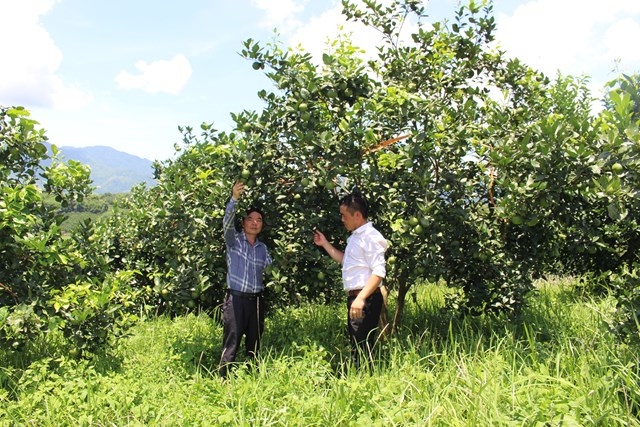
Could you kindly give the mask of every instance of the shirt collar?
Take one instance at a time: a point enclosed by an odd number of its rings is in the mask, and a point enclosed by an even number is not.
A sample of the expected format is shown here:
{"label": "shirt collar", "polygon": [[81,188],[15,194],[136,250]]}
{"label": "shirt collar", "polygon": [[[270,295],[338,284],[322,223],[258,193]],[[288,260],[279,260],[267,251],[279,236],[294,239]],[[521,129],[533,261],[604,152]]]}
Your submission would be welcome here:
{"label": "shirt collar", "polygon": [[[243,229],[241,232],[243,238],[247,243],[251,244],[251,243],[248,239],[246,234]],[[256,242],[252,245],[255,246],[261,243],[258,238],[257,236],[255,241]]]}
{"label": "shirt collar", "polygon": [[360,234],[365,232],[366,230],[367,229],[371,227],[372,225],[370,221],[367,222],[356,229],[351,233],[356,234]]}

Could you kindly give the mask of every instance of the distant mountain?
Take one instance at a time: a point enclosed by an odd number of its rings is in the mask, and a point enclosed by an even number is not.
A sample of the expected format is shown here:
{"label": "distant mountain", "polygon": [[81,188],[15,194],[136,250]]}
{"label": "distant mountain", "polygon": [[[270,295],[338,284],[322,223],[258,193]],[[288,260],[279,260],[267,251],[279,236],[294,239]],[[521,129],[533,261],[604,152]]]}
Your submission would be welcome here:
{"label": "distant mountain", "polygon": [[149,186],[157,184],[153,177],[153,161],[103,146],[79,147],[58,147],[64,160],[75,160],[91,167],[91,178],[96,189],[95,193],[120,193],[129,192],[134,185],[144,182]]}

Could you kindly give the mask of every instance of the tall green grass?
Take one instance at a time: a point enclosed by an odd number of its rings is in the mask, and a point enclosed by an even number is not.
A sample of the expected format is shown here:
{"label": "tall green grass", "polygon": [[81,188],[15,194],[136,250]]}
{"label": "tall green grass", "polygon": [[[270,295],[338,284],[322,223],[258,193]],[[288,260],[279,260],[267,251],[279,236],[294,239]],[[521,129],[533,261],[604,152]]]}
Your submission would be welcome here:
{"label": "tall green grass", "polygon": [[261,356],[256,364],[239,363],[230,379],[223,381],[216,375],[222,333],[219,319],[195,314],[175,319],[160,317],[137,325],[126,340],[90,361],[77,361],[54,352],[39,351],[41,358],[20,369],[3,366],[0,378],[0,425],[75,426],[213,426],[432,426],[640,425],[637,417],[639,400],[638,349],[615,339],[607,325],[615,307],[613,299],[587,299],[577,293],[572,280],[550,280],[541,282],[519,318],[483,316],[462,318],[443,309],[445,288],[435,285],[420,286],[418,294],[409,300],[403,325],[395,336],[380,342],[371,359],[371,371],[356,371],[350,367],[344,308],[315,305],[272,311],[268,316]]}

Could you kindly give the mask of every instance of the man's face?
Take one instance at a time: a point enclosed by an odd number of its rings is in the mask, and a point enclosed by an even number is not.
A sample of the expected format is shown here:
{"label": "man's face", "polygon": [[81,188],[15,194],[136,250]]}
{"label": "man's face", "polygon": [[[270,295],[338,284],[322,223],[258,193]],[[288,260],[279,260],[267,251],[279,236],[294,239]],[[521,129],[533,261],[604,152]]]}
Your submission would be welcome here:
{"label": "man's face", "polygon": [[246,234],[251,235],[258,235],[262,231],[263,223],[262,217],[259,213],[254,211],[250,213],[247,217],[244,218],[243,223],[243,228]]}
{"label": "man's face", "polygon": [[341,205],[340,210],[341,220],[348,231],[352,231],[356,229],[359,225],[357,216],[357,212],[351,213],[348,209],[346,205]]}

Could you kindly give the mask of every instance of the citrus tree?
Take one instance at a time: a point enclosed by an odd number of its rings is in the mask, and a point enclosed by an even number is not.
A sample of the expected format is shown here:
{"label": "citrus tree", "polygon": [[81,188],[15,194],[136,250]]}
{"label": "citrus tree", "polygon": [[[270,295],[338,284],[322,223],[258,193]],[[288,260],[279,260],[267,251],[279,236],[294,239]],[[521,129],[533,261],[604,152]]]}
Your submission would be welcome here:
{"label": "citrus tree", "polygon": [[640,315],[640,258],[639,251],[640,233],[638,211],[639,213],[640,176],[638,172],[640,165],[640,75],[622,75],[608,83],[604,103],[606,108],[602,111],[596,122],[598,137],[592,146],[594,163],[593,168],[599,173],[590,181],[590,199],[595,207],[585,233],[591,244],[586,253],[582,252],[578,266],[589,273],[588,290],[611,291],[617,296],[618,318],[615,328],[619,332],[638,341],[638,319]]}
{"label": "citrus tree", "polygon": [[94,350],[113,336],[125,330],[135,319],[144,290],[135,288],[135,273],[127,270],[113,271],[107,262],[97,263],[95,253],[87,251],[80,238],[63,233],[62,226],[67,217],[61,211],[80,202],[92,191],[89,168],[73,160],[63,161],[57,148],[52,145],[53,158],[49,157],[45,132],[23,107],[0,108],[0,339],[4,344],[2,349],[10,354],[21,355],[26,345],[37,342],[36,338],[52,331],[61,331],[70,341],[69,354],[79,354],[86,350]]}
{"label": "citrus tree", "polygon": [[[218,132],[209,125],[202,124],[202,135],[195,136],[193,128],[181,128],[184,135],[183,145],[177,145],[180,154],[175,159],[153,164],[158,185],[148,188],[143,184],[133,188],[130,194],[114,203],[113,212],[101,221],[78,228],[73,235],[97,275],[102,271],[133,271],[133,287],[144,296],[144,310],[157,313],[179,314],[204,308],[212,308],[220,302],[224,294],[226,268],[224,242],[221,228],[225,204],[229,199],[233,180],[229,171],[237,158],[231,154],[239,149],[229,136]],[[236,180],[241,178],[240,166],[234,166]],[[209,142],[205,144],[198,142],[199,137]]]}
{"label": "citrus tree", "polygon": [[[286,264],[299,263],[288,270],[302,273],[289,279],[293,291],[308,285],[312,269],[326,267],[323,257],[307,244],[312,227],[326,227],[335,240],[345,238],[336,217],[338,196],[356,188],[368,197],[374,209],[373,220],[390,242],[388,283],[398,292],[396,320],[400,317],[407,292],[418,278],[443,279],[459,292],[451,303],[473,311],[517,309],[547,251],[529,243],[536,238],[542,241],[550,232],[540,234],[532,217],[520,223],[517,213],[518,203],[506,201],[511,189],[500,184],[510,179],[518,183],[529,172],[499,163],[509,146],[522,143],[525,108],[532,118],[555,101],[546,92],[550,80],[516,61],[509,61],[490,47],[495,26],[490,6],[482,7],[472,2],[457,12],[454,23],[422,23],[424,11],[417,2],[393,2],[388,8],[375,2],[365,2],[365,10],[345,1],[344,14],[380,31],[383,40],[376,58],[366,61],[357,56],[358,50],[345,38],[334,41],[317,65],[309,54],[282,49],[274,43],[263,48],[254,40],[248,40],[242,53],[259,69],[265,67],[277,90],[259,93],[267,104],[257,122],[243,125],[248,141],[247,151],[257,160],[259,175],[279,177],[259,184],[257,193],[265,194],[281,222],[277,243],[296,250],[297,256],[286,255]],[[410,21],[418,24],[410,43],[400,43],[401,29]],[[331,274],[331,281],[338,281],[338,274]],[[259,170],[276,166],[276,171]],[[496,100],[496,90],[504,96]]]}
{"label": "citrus tree", "polygon": [[[305,51],[283,50],[276,42],[263,47],[253,39],[245,42],[242,54],[253,62],[253,69],[265,71],[275,86],[272,91],[263,90],[258,94],[266,103],[261,114],[247,111],[233,115],[237,130],[228,134],[204,127],[201,135],[185,134],[186,149],[177,160],[158,167],[159,188],[151,190],[153,200],[143,200],[135,211],[156,227],[166,227],[176,215],[189,219],[181,229],[199,229],[197,218],[209,232],[208,240],[200,241],[193,248],[213,248],[212,254],[192,271],[220,272],[224,268],[218,226],[211,214],[225,204],[231,181],[244,178],[249,189],[245,202],[261,204],[267,216],[267,236],[275,258],[270,280],[281,301],[299,301],[310,298],[333,298],[339,294],[339,270],[311,244],[311,231],[318,227],[340,246],[347,236],[337,217],[338,198],[349,191],[361,191],[371,201],[374,220],[391,242],[388,283],[398,291],[398,318],[406,295],[417,277],[442,278],[463,291],[456,303],[474,310],[516,308],[531,282],[531,268],[537,263],[517,233],[507,233],[512,209],[496,209],[500,191],[496,183],[498,166],[487,158],[487,148],[518,136],[523,106],[541,102],[548,79],[488,49],[494,25],[489,6],[483,10],[472,4],[459,10],[454,25],[419,26],[411,45],[399,44],[400,29],[409,18],[420,19],[423,12],[416,2],[395,2],[387,9],[371,1],[364,12],[345,2],[345,14],[380,29],[384,41],[377,59],[365,61],[346,36],[331,42],[318,65]],[[182,234],[163,228],[153,236],[163,241],[178,239],[168,247],[185,248],[187,240]],[[508,103],[500,104],[491,97],[488,83],[509,91]],[[129,254],[152,253],[167,244],[139,244],[142,249]],[[180,285],[181,300],[200,281],[193,278]],[[175,257],[159,257],[161,267]],[[218,276],[214,283],[220,289],[223,283]],[[167,219],[158,219],[156,208]],[[486,129],[496,123],[496,130]]]}
{"label": "citrus tree", "polygon": [[[559,267],[578,274],[613,270],[635,258],[636,227],[628,215],[636,180],[622,165],[634,162],[628,153],[634,126],[628,111],[634,104],[612,91],[614,109],[598,119],[591,114],[592,99],[583,79],[559,76],[554,81],[517,60],[509,60],[491,47],[495,25],[490,4],[470,2],[456,12],[454,22],[424,23],[425,11],[417,1],[398,1],[386,6],[368,0],[363,9],[343,0],[345,16],[377,29],[383,37],[375,58],[365,62],[346,38],[333,41],[319,64],[305,51],[282,50],[275,42],[264,47],[249,39],[241,52],[272,79],[276,90],[259,92],[266,105],[260,117],[242,116],[237,123],[244,132],[243,151],[250,168],[257,171],[257,192],[277,214],[279,235],[274,239],[294,276],[289,278],[291,293],[318,283],[311,272],[327,267],[326,262],[308,243],[309,230],[320,226],[336,239],[345,237],[334,215],[339,196],[356,188],[367,196],[374,206],[374,220],[391,242],[389,283],[398,291],[396,321],[401,315],[405,296],[417,278],[443,279],[458,292],[450,302],[464,310],[478,311],[497,310],[517,311],[534,279]],[[417,25],[409,43],[401,43],[401,31],[410,21]],[[332,282],[339,279],[330,269]],[[627,177],[627,192],[621,177]]]}
{"label": "citrus tree", "polygon": [[45,205],[43,193],[52,194],[60,204],[66,205],[80,199],[90,191],[89,169],[75,161],[64,163],[56,160],[48,167],[42,167],[41,162],[48,157],[44,130],[37,128],[38,123],[29,117],[29,112],[19,107],[14,108],[0,107],[0,317],[0,335],[5,342],[17,347],[47,326],[48,319],[53,310],[47,304],[50,299],[50,292],[63,286],[75,269],[75,265],[82,263],[81,256],[71,242],[62,237],[60,226],[64,218],[54,209]]}
{"label": "citrus tree", "polygon": [[[266,227],[263,235],[275,259],[267,280],[273,302],[284,304],[317,299],[332,301],[341,296],[339,267],[312,244],[311,232],[320,228],[334,244],[343,248],[347,235],[338,217],[338,198],[351,191],[361,191],[372,205],[372,219],[389,241],[387,285],[397,294],[395,324],[399,324],[406,296],[420,279],[443,280],[452,287],[449,303],[465,312],[518,311],[535,278],[552,271],[603,274],[635,265],[637,233],[631,207],[635,207],[637,122],[633,120],[633,101],[617,89],[610,92],[608,107],[599,118],[591,115],[591,97],[584,80],[561,75],[553,80],[516,59],[510,60],[492,46],[495,24],[490,4],[471,2],[459,8],[452,21],[429,23],[420,1],[395,1],[387,6],[368,0],[361,7],[344,0],[344,16],[378,30],[382,38],[375,56],[366,57],[345,35],[331,41],[319,59],[301,49],[285,49],[276,41],[264,45],[249,38],[240,53],[274,83],[257,94],[264,102],[263,110],[231,114],[236,126],[232,132],[221,132],[204,123],[198,135],[190,128],[183,129],[184,141],[177,159],[156,164],[157,188],[138,188],[115,216],[95,235],[91,253],[101,253],[113,267],[138,271],[140,286],[153,290],[147,303],[173,313],[220,304],[224,290],[224,250],[221,228],[223,209],[235,180],[245,180],[248,189],[239,209],[256,203],[265,211]],[[409,38],[403,36],[403,28],[413,28]]]}

